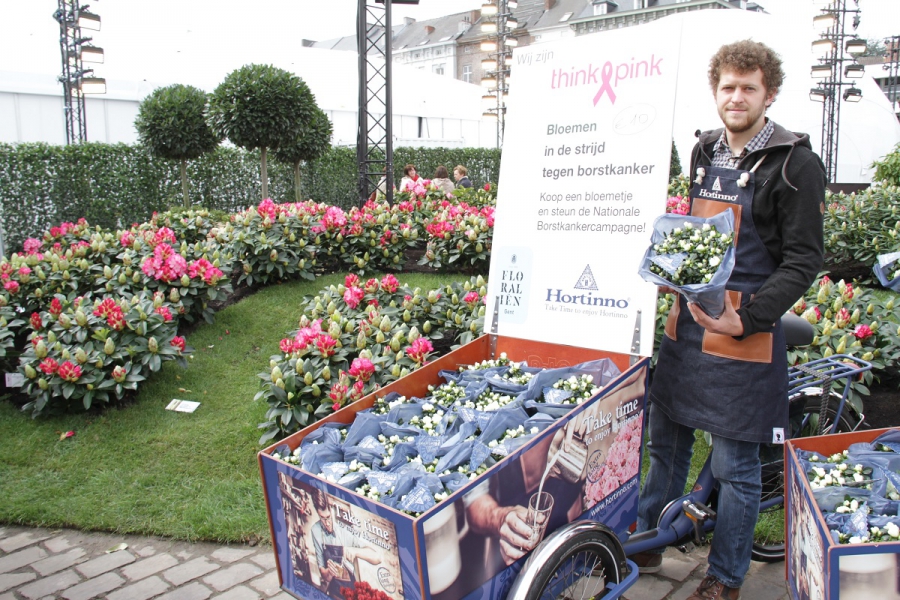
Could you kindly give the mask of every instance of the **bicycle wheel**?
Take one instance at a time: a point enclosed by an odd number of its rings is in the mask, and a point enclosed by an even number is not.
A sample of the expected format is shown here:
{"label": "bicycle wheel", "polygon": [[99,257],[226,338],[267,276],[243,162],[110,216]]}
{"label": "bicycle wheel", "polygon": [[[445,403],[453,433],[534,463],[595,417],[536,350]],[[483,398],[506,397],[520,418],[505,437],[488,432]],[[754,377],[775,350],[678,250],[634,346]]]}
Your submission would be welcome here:
{"label": "bicycle wheel", "polygon": [[[762,463],[762,490],[761,501],[764,505],[768,502],[774,503],[769,508],[761,508],[755,532],[752,553],[752,559],[759,562],[777,562],[783,560],[785,555],[784,508],[784,474],[783,447],[779,457],[765,458],[766,450],[772,450],[771,446],[761,448]],[[793,424],[792,438],[813,436],[818,434],[821,417],[821,400],[819,396],[799,395],[796,399],[803,410]],[[854,431],[864,425],[846,406],[839,419],[837,432],[842,433]],[[828,431],[835,421],[841,397],[839,393],[832,392],[825,410],[824,430]]]}
{"label": "bicycle wheel", "polygon": [[564,526],[542,542],[530,555],[507,596],[507,600],[566,600],[602,598],[610,594],[610,588],[620,583],[627,573],[624,551],[618,539],[610,529],[599,523],[591,521],[577,521]]}

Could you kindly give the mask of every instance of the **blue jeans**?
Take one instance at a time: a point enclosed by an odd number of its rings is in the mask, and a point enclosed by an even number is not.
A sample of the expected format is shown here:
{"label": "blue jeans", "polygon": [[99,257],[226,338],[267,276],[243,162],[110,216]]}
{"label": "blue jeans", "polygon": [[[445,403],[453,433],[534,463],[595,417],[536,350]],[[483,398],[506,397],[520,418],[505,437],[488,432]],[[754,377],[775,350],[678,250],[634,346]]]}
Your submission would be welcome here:
{"label": "blue jeans", "polygon": [[[739,441],[713,435],[712,472],[719,486],[716,523],[708,560],[709,565],[707,573],[731,588],[741,587],[749,567],[755,526],[757,521],[761,491],[761,472],[758,443]],[[647,445],[650,455],[650,468],[642,490],[639,503],[637,531],[645,531],[656,526],[659,516],[666,504],[683,495],[690,466],[695,429],[673,422],[657,405],[651,405],[649,425],[650,440]]]}

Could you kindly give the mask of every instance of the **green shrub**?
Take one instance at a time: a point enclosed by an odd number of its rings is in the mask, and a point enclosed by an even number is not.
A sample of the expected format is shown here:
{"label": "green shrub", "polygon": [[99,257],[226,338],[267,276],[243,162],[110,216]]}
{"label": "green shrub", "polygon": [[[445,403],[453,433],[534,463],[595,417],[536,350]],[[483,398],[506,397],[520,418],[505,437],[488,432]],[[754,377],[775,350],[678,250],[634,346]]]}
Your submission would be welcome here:
{"label": "green shrub", "polygon": [[900,186],[886,186],[867,189],[859,194],[827,194],[824,227],[826,258],[826,267],[830,272],[858,268],[851,274],[859,276],[861,281],[872,281],[872,267],[878,255],[900,250]]}
{"label": "green shrub", "polygon": [[186,166],[188,160],[192,160],[215,149],[221,140],[210,128],[207,123],[208,95],[196,87],[177,84],[157,88],[141,102],[135,124],[141,143],[155,156],[179,161],[184,208],[190,207]]}
{"label": "green shrub", "polygon": [[880,161],[875,161],[871,166],[875,168],[874,181],[884,185],[900,186],[900,144],[898,144],[893,151],[889,153]]}
{"label": "green shrub", "polygon": [[[153,157],[144,146],[136,145],[88,143],[69,146],[53,146],[41,143],[0,144],[0,223],[8,253],[20,249],[27,238],[37,237],[52,226],[81,218],[105,229],[114,230],[147,221],[152,215],[181,205],[180,167],[177,161]],[[187,164],[187,177],[192,182],[194,207],[236,213],[259,203],[261,195],[260,152],[219,147]],[[332,147],[324,155],[301,166],[301,196],[346,209],[358,204],[356,152],[354,148]],[[396,148],[394,158],[399,176],[403,165],[409,162],[419,165],[422,173],[432,172],[438,164],[467,164],[470,177],[478,188],[499,178],[500,151],[493,149]],[[294,201],[295,197],[292,167],[274,161],[268,167],[269,197],[278,202]]]}

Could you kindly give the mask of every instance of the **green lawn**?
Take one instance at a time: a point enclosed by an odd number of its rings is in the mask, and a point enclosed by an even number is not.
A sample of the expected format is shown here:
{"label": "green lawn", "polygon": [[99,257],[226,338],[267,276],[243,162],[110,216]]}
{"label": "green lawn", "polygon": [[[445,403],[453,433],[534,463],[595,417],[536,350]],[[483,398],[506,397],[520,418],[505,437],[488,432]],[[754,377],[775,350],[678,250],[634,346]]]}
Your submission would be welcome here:
{"label": "green lawn", "polygon": [[[196,351],[187,371],[169,362],[142,387],[136,404],[95,414],[32,419],[5,401],[0,401],[0,522],[166,536],[178,539],[226,542],[268,539],[269,534],[256,457],[260,432],[256,425],[264,420],[266,405],[252,401],[258,387],[257,373],[266,369],[270,355],[279,353],[279,343],[285,333],[297,327],[299,300],[343,279],[343,275],[330,275],[316,280],[270,286],[217,314],[215,325],[202,325],[187,338]],[[400,283],[431,289],[451,281],[468,279],[464,276],[399,275]],[[202,402],[193,415],[163,410],[173,397]],[[60,433],[74,429],[76,436],[60,441]]]}

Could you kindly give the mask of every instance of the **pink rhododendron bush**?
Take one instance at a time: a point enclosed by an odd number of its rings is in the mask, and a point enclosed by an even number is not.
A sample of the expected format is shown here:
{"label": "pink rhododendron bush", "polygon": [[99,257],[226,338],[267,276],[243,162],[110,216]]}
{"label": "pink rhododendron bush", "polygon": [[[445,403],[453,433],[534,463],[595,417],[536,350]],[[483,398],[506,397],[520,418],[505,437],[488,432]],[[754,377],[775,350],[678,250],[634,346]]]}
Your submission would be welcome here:
{"label": "pink rhododendron bush", "polygon": [[177,323],[172,315],[180,311],[180,306],[167,302],[161,291],[151,295],[143,292],[128,299],[98,298],[87,294],[70,300],[61,294],[54,296],[45,310],[30,314],[28,342],[20,357],[19,371],[26,376],[23,392],[31,399],[23,408],[34,415],[88,409],[97,404],[110,404],[121,400],[152,372],[158,371],[164,361],[178,360],[185,364],[185,353],[191,353],[183,337],[177,336]]}
{"label": "pink rhododendron bush", "polygon": [[[89,225],[84,219],[52,227],[38,238],[29,238],[20,251],[0,261],[0,362],[5,371],[19,370],[28,380],[22,390],[30,399],[27,407],[34,413],[119,401],[165,359],[177,357],[179,344],[169,345],[181,322],[213,321],[214,310],[233,294],[232,281],[241,286],[258,286],[342,270],[363,278],[367,272],[400,270],[406,261],[405,253],[426,235],[426,223],[448,232],[445,238],[477,235],[470,245],[480,247],[467,264],[487,269],[493,208],[475,209],[431,188],[419,196],[411,193],[391,205],[373,201],[349,210],[314,202],[278,204],[269,199],[242,212],[217,219],[204,209],[154,214],[149,221],[113,232]],[[335,398],[328,406],[358,398],[361,392],[424,363],[433,351],[427,335],[444,337],[438,328],[449,322],[457,335],[472,336],[478,328],[470,324],[484,304],[474,290],[455,290],[436,307],[418,308],[422,300],[415,293],[405,294],[416,300],[404,301],[395,279],[385,278],[374,286],[369,282],[347,283],[326,306],[336,302],[352,319],[373,320],[361,327],[378,347],[379,356],[348,355],[361,339],[347,345],[335,331],[333,309],[323,316],[314,311],[301,329],[326,325],[307,345],[301,335],[285,354],[301,356],[315,347],[323,366],[303,372],[314,372],[314,391],[327,383],[326,393]],[[131,310],[121,303],[122,318],[113,310],[117,326],[96,324],[108,317],[85,309],[87,302],[107,307],[107,302],[136,302]],[[130,331],[140,338],[151,316],[166,325],[166,335],[146,336],[145,342],[119,339]],[[98,340],[128,349],[119,359],[94,347]],[[402,343],[403,349],[395,351],[388,365],[382,350]],[[487,190],[469,197],[484,203],[493,200]],[[75,337],[44,331],[47,327],[75,331]],[[425,313],[441,311],[420,321],[404,316]],[[148,302],[158,305],[151,312],[142,306]],[[387,325],[392,320],[403,330],[395,331]],[[389,344],[375,340],[389,334]],[[410,304],[396,315],[392,314],[403,304]],[[322,414],[317,401],[312,412]],[[336,344],[330,348],[326,333]],[[329,381],[332,367],[337,379]],[[372,327],[378,309],[378,324]]]}
{"label": "pink rhododendron bush", "polygon": [[[40,237],[26,240],[23,251],[0,260],[0,363],[5,371],[18,371],[26,378],[21,390],[28,400],[24,407],[36,416],[45,412],[80,410],[120,401],[137,390],[138,384],[168,360],[183,359],[187,342],[177,334],[180,322],[201,319],[212,322],[211,301],[224,301],[232,291],[230,281],[230,250],[205,211],[189,211],[178,216],[168,215],[115,232],[104,231],[82,220],[53,227]],[[179,239],[176,230],[194,240]]]}
{"label": "pink rhododendron bush", "polygon": [[449,340],[466,343],[482,332],[484,316],[484,298],[488,285],[480,275],[461,283],[455,282],[437,290],[410,289],[391,274],[378,279],[364,279],[350,273],[342,285],[328,287],[315,296],[303,299],[299,329],[289,333],[280,343],[282,353],[271,358],[268,371],[260,373],[261,389],[254,399],[266,401],[269,406],[260,443],[292,433],[424,365],[430,360],[435,350],[435,344]]}

